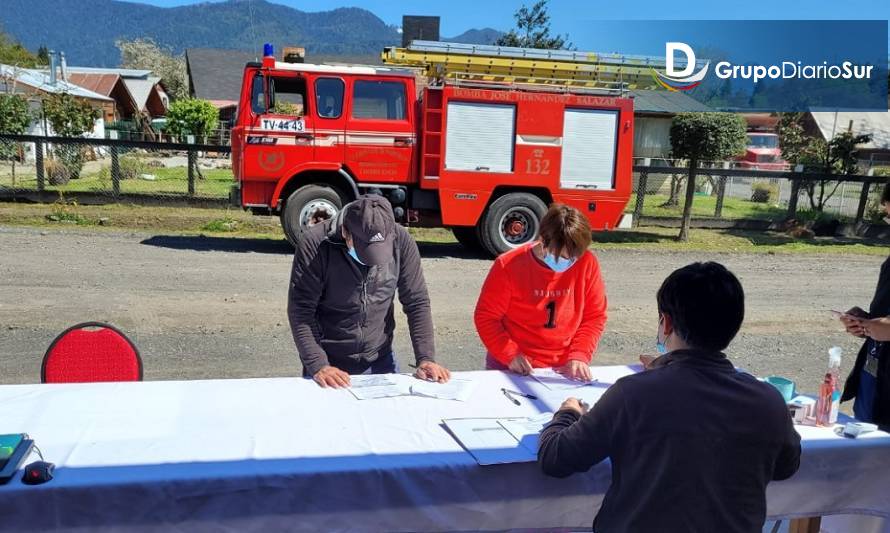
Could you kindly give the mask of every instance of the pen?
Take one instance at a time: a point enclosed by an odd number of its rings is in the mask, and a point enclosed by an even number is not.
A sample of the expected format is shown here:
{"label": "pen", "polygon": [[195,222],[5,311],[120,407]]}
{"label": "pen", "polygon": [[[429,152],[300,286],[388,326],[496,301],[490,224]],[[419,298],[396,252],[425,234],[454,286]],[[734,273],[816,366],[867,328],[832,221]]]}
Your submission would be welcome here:
{"label": "pen", "polygon": [[538,400],[538,397],[533,395],[523,393],[502,388],[502,391],[509,394],[516,395],[532,400]]}
{"label": "pen", "polygon": [[512,397],[507,390],[502,388],[501,390],[505,396],[506,397],[517,406],[521,405],[519,401]]}

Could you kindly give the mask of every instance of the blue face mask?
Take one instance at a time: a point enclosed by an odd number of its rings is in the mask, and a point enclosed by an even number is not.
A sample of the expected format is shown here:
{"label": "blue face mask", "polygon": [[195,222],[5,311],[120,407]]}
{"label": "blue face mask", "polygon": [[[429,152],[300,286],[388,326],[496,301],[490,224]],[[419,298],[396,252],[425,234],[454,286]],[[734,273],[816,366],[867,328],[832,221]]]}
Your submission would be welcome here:
{"label": "blue face mask", "polygon": [[543,261],[547,266],[556,272],[560,273],[567,270],[576,262],[576,258],[568,259],[560,257],[558,258],[548,251],[544,256]]}
{"label": "blue face mask", "polygon": [[348,250],[348,254],[357,262],[362,265],[366,265],[358,257],[354,247],[349,247]]}
{"label": "blue face mask", "polygon": [[[662,355],[667,353],[667,348],[664,341],[660,340],[658,330],[656,336],[656,348],[658,353]],[[663,319],[659,319],[659,326],[663,323]],[[665,341],[667,340],[665,337]]]}

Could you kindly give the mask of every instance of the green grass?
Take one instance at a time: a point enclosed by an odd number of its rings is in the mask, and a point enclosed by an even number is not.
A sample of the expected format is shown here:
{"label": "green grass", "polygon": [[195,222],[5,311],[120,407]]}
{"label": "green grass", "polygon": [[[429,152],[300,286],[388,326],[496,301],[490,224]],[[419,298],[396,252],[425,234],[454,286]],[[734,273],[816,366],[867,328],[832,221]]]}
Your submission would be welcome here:
{"label": "green grass", "polygon": [[691,229],[689,242],[683,243],[676,240],[679,230],[671,228],[644,228],[637,230],[621,230],[595,233],[592,248],[597,250],[626,249],[652,251],[732,253],[758,253],[775,254],[779,253],[802,254],[851,254],[887,256],[889,243],[869,241],[863,239],[830,237],[805,239],[796,239],[786,234],[777,232],[758,232],[739,230],[717,230]]}
{"label": "green grass", "polygon": [[[208,209],[185,207],[165,207],[113,204],[98,206],[87,206],[70,203],[42,204],[8,203],[0,202],[0,225],[63,229],[71,226],[88,227],[89,231],[134,230],[160,235],[204,235],[232,238],[271,239],[280,240],[284,237],[277,217],[255,216],[237,209]],[[676,242],[677,229],[661,228],[643,228],[638,230],[620,230],[596,233],[591,248],[595,250],[633,250],[659,252],[833,254],[888,255],[888,244],[857,239],[826,238],[796,239],[782,233],[767,233],[744,231],[691,229],[689,243]],[[422,245],[454,245],[457,252],[456,242],[450,230],[442,228],[409,228],[409,232]]]}
{"label": "green grass", "polygon": [[231,233],[236,231],[240,223],[239,221],[227,216],[227,217],[212,220],[203,225],[201,228],[204,231],[210,232]]}
{"label": "green grass", "polygon": [[[742,199],[725,197],[723,206],[722,218],[729,219],[761,219],[770,220],[783,218],[787,212],[785,208],[766,203],[757,203]],[[668,217],[681,217],[684,199],[680,198],[680,206],[664,207],[669,197],[665,195],[650,194],[645,196],[644,203],[643,216]],[[713,217],[716,205],[716,196],[695,196],[692,211],[694,217]],[[633,199],[627,206],[631,212],[634,206]]]}
{"label": "green grass", "polygon": [[[120,190],[122,194],[166,194],[187,195],[188,189],[187,167],[174,167],[172,168],[147,168],[144,173],[155,176],[155,180],[137,179],[120,180]],[[228,198],[230,187],[235,183],[231,169],[201,169],[204,179],[195,179],[195,194],[204,197]],[[63,186],[50,185],[47,179],[45,187],[46,191],[111,193],[113,186],[109,172],[95,171],[84,175],[78,179],[73,179]],[[16,187],[20,189],[37,190],[36,174],[27,174],[16,178]],[[3,174],[0,178],[0,186],[11,187],[11,177]]]}

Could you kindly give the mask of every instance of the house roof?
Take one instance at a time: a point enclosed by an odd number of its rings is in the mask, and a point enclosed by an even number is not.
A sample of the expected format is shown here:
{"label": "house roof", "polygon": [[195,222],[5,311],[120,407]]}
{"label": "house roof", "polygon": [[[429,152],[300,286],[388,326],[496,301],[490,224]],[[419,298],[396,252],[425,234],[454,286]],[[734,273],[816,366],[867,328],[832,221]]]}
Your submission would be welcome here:
{"label": "house roof", "polygon": [[241,84],[245,65],[249,62],[256,61],[255,53],[233,50],[207,49],[187,49],[185,53],[190,83],[190,90],[194,97],[209,100],[218,100],[239,101]]}
{"label": "house roof", "polygon": [[124,78],[123,80],[125,85],[132,95],[134,100],[139,107],[140,110],[144,110],[148,101],[151,92],[160,81],[160,78],[156,77],[149,77],[145,79],[138,79]]}
{"label": "house roof", "polygon": [[824,139],[829,140],[833,138],[835,134],[845,131],[852,125],[852,133],[857,134],[872,134],[871,142],[861,145],[861,148],[872,150],[890,150],[890,112],[810,112],[812,117]]}
{"label": "house roof", "polygon": [[51,84],[49,73],[41,70],[15,68],[8,65],[0,64],[0,77],[11,79],[15,79],[16,82],[46,93],[67,93],[80,98],[102,101],[112,101],[112,98],[58,78],[55,84]]}
{"label": "house roof", "polygon": [[709,112],[714,110],[706,105],[699,102],[685,93],[677,91],[655,90],[631,90],[630,94],[634,99],[634,113],[639,114],[673,115],[684,112]]}
{"label": "house roof", "polygon": [[[185,51],[190,83],[190,90],[194,97],[210,100],[218,100],[239,101],[240,92],[244,68],[247,63],[257,61],[256,53],[236,50],[193,48]],[[382,65],[378,55],[329,55],[307,54],[307,64],[350,65]]]}
{"label": "house roof", "polygon": [[67,81],[91,91],[110,97],[112,92],[120,79],[120,76],[116,74],[103,74],[74,72],[68,74]]}
{"label": "house roof", "polygon": [[77,67],[67,66],[66,69],[68,73],[99,74],[114,74],[124,78],[148,78],[152,74],[151,70],[137,69],[110,68],[92,67]]}

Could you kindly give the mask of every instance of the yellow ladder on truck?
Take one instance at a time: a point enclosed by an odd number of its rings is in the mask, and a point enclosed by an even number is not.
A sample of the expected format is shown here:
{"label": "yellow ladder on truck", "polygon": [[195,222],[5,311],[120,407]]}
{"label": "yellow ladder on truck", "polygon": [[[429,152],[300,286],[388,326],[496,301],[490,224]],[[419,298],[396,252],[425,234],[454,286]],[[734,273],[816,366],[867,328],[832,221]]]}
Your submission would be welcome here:
{"label": "yellow ladder on truck", "polygon": [[386,47],[381,55],[384,63],[421,69],[430,79],[468,83],[516,83],[572,89],[589,89],[598,92],[623,92],[629,89],[642,89],[659,88],[653,74],[653,68],[664,68],[664,59],[654,57],[559,50],[549,50],[426,41],[413,41],[407,48]]}

